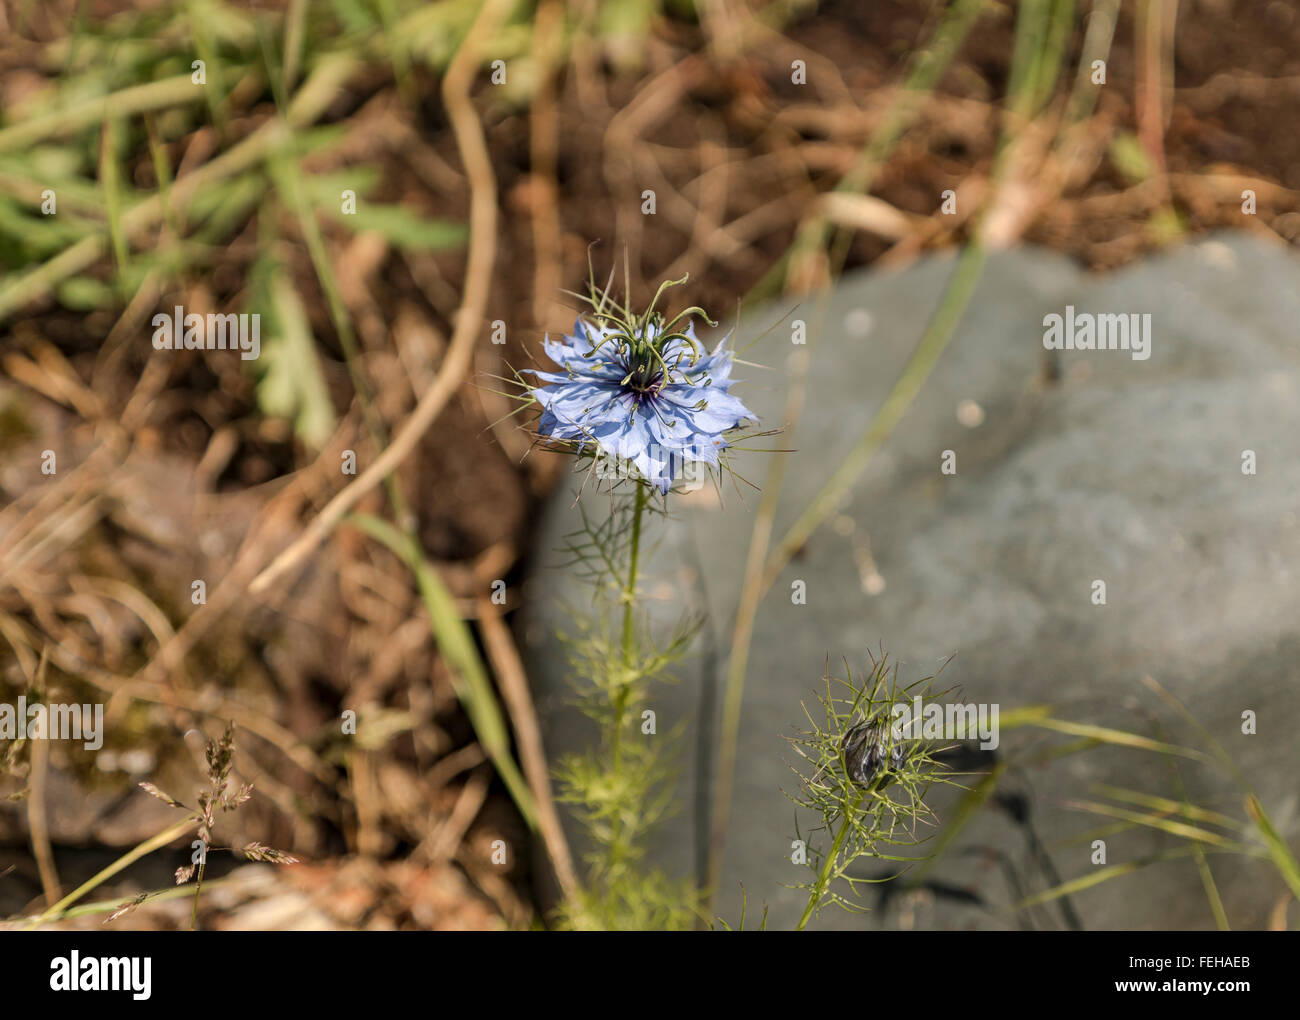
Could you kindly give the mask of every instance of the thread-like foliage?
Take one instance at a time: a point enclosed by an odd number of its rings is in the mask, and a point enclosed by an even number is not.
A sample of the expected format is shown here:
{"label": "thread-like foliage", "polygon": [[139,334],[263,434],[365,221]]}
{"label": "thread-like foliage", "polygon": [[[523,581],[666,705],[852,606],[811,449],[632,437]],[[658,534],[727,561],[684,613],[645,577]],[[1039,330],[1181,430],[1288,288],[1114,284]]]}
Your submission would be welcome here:
{"label": "thread-like foliage", "polygon": [[[806,859],[810,879],[795,886],[808,892],[808,902],[797,926],[800,930],[827,904],[853,911],[865,910],[859,899],[864,886],[890,879],[924,856],[905,853],[926,841],[922,828],[937,821],[924,799],[932,783],[954,783],[934,756],[940,749],[927,740],[909,739],[898,730],[896,710],[918,696],[930,701],[942,698],[945,692],[932,694],[934,676],[900,686],[896,666],[891,667],[883,654],[863,679],[856,681],[846,663],[847,679],[825,676],[825,694],[817,693],[817,713],[802,705],[810,728],[790,740],[800,760],[790,766],[799,780],[798,793],[787,794],[798,806],[816,815],[821,823],[814,831],[831,837],[830,846],[822,848],[808,841]],[[866,859],[897,863],[899,869],[884,878],[866,878],[854,873],[855,865]]]}
{"label": "thread-like foliage", "polygon": [[658,633],[636,613],[643,522],[653,493],[642,485],[600,525],[592,525],[584,514],[584,529],[570,538],[570,548],[594,596],[585,612],[571,611],[571,627],[559,635],[565,648],[574,703],[594,723],[599,738],[592,747],[562,756],[556,769],[560,800],[571,805],[589,840],[587,880],[578,901],[563,909],[561,924],[580,929],[680,929],[693,926],[698,916],[698,897],[692,883],[643,867],[647,835],[673,807],[671,757],[676,735],[643,732],[642,714],[657,686],[672,681],[674,668],[687,656],[697,628],[695,620],[683,619],[668,633]]}

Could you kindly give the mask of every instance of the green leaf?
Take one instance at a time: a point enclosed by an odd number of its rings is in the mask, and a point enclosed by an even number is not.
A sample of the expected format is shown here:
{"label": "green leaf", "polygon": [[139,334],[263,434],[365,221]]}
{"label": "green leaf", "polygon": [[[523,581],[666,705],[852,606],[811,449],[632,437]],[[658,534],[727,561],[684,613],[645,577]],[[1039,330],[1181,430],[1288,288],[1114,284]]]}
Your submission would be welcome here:
{"label": "green leaf", "polygon": [[260,175],[248,173],[203,190],[190,201],[187,213],[192,223],[203,222],[203,229],[195,233],[212,244],[220,243],[228,238],[246,219],[250,209],[259,199],[265,190],[265,181]]}
{"label": "green leaf", "polygon": [[372,203],[358,198],[355,215],[342,213],[336,192],[331,202],[322,204],[317,207],[338,223],[358,233],[373,231],[379,233],[399,249],[408,250],[447,250],[462,246],[467,236],[465,225],[442,220],[427,219],[401,206]]}
{"label": "green leaf", "polygon": [[1189,855],[1193,851],[1188,847],[1178,847],[1173,849],[1133,861],[1101,867],[1094,871],[1072,880],[1063,883],[1046,891],[1023,899],[1015,905],[1014,909],[1018,911],[1066,896],[1071,896],[1117,877],[1133,873],[1154,863]]}
{"label": "green leaf", "polygon": [[1077,736],[1098,740],[1104,743],[1202,761],[1210,761],[1209,756],[1195,749],[1169,744],[1127,732],[1099,726],[1050,718],[1031,719],[1030,724],[1042,728]]}
{"label": "green leaf", "polygon": [[336,15],[345,28],[351,31],[364,31],[375,28],[378,22],[374,15],[361,0],[329,0]]}
{"label": "green leaf", "polygon": [[1132,184],[1140,183],[1153,175],[1154,169],[1149,156],[1136,136],[1130,133],[1121,133],[1114,138],[1110,145],[1109,156],[1112,165]]}
{"label": "green leaf", "polygon": [[1270,858],[1295,897],[1300,901],[1300,865],[1279,833],[1259,799],[1253,793],[1247,796],[1246,806],[1247,812],[1258,828],[1266,843]]}
{"label": "green leaf", "polygon": [[261,269],[263,300],[267,309],[258,362],[259,377],[256,384],[258,403],[265,414],[293,421],[294,431],[307,446],[318,451],[327,440],[335,425],[335,415],[318,358],[315,341],[302,303],[281,265],[274,263]]}
{"label": "green leaf", "polygon": [[331,204],[337,209],[341,207],[341,194],[343,190],[350,189],[360,196],[371,193],[379,180],[379,172],[377,168],[365,165],[357,165],[346,170],[302,176],[302,185],[313,206],[323,208]]}
{"label": "green leaf", "polygon": [[[443,250],[460,247],[464,242],[468,233],[463,225],[447,221],[425,218],[409,209],[394,205],[368,201],[361,197],[372,191],[378,182],[378,170],[367,166],[358,166],[345,171],[301,177],[302,187],[313,207],[338,223],[357,233],[372,231],[379,233],[398,248],[410,250]],[[346,189],[355,193],[355,213],[343,212],[343,193]]]}
{"label": "green leaf", "polygon": [[1159,830],[1188,841],[1206,844],[1240,852],[1247,852],[1249,848],[1240,843],[1212,830],[1167,818],[1161,813],[1135,811],[1099,802],[1068,800],[1065,806],[1099,815],[1119,819]]}
{"label": "green leaf", "polygon": [[87,311],[112,306],[115,294],[114,288],[93,277],[83,276],[74,276],[65,281],[57,288],[56,297],[64,307],[77,311]]}
{"label": "green leaf", "polygon": [[93,228],[84,221],[72,216],[45,216],[38,213],[34,214],[26,207],[0,194],[0,263],[16,268],[47,258],[88,235]]}

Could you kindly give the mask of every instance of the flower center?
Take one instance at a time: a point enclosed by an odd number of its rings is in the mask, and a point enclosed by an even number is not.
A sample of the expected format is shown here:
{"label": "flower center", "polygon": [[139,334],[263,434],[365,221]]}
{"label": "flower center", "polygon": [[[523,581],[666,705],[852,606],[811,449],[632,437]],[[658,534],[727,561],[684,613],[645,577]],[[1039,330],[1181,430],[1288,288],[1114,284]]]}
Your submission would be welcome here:
{"label": "flower center", "polygon": [[628,374],[624,385],[628,390],[638,394],[652,394],[661,388],[663,380],[662,368],[658,361],[651,355],[646,355],[640,358],[633,358],[631,368]]}

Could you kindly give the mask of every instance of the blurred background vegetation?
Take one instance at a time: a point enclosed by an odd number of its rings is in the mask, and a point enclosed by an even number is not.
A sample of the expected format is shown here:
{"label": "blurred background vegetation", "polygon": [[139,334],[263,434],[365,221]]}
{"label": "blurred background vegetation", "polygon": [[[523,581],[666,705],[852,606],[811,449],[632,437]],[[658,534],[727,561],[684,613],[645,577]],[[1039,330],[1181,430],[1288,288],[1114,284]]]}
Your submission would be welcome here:
{"label": "blurred background vegetation", "polygon": [[[147,779],[180,797],[204,784],[203,743],[237,724],[235,772],[257,792],[230,822],[241,838],[292,851],[296,867],[214,860],[199,924],[235,927],[453,928],[539,925],[553,886],[572,883],[510,620],[521,599],[535,513],[564,466],[530,448],[494,378],[533,362],[541,335],[573,322],[562,288],[579,289],[589,264],[627,266],[636,296],[689,272],[681,299],[725,318],[744,300],[818,291],[845,269],[901,265],[930,250],[1034,241],[1102,270],[1220,225],[1300,239],[1300,139],[1290,130],[1300,81],[1300,10],[1268,0],[872,0],[642,0],[505,2],[381,0],[3,0],[0,32],[0,698],[105,703],[107,739],[97,752],[70,743],[1,748],[0,917],[37,913],[176,822],[174,810],[137,789]],[[152,349],[152,316],[174,308],[262,315],[262,357]],[[97,927],[114,905],[170,883],[182,840],[96,885],[104,907],[57,923]],[[288,559],[266,568],[388,449],[404,453]],[[158,899],[112,921],[115,926],[188,927],[189,903]],[[1257,215],[1241,216],[1242,191],[1256,194]],[[346,711],[360,718],[355,737],[340,731]],[[494,580],[506,581],[506,604],[490,599]]]}

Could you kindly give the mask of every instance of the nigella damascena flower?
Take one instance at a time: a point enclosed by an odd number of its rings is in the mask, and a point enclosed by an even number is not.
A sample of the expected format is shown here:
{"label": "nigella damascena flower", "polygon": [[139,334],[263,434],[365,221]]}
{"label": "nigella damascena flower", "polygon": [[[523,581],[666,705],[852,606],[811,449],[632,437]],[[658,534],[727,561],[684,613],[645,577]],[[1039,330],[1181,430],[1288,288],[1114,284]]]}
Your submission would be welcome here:
{"label": "nigella damascena flower", "polygon": [[889,770],[896,772],[901,769],[904,759],[903,747],[895,741],[891,746],[889,730],[885,722],[871,724],[860,723],[850,728],[845,734],[841,744],[850,780],[859,785],[868,788],[884,774],[883,788],[890,780]]}
{"label": "nigella damascena flower", "polygon": [[733,355],[724,338],[710,354],[703,354],[692,323],[678,330],[683,313],[669,323],[650,313],[636,320],[601,316],[577,320],[573,335],[544,341],[545,352],[561,368],[560,372],[530,372],[546,385],[531,388],[531,394],[544,410],[536,428],[548,439],[573,443],[580,452],[593,444],[599,454],[632,464],[644,480],[666,493],[687,463],[699,462],[717,467],[720,453],[730,446],[724,435],[755,416],[730,392]]}

